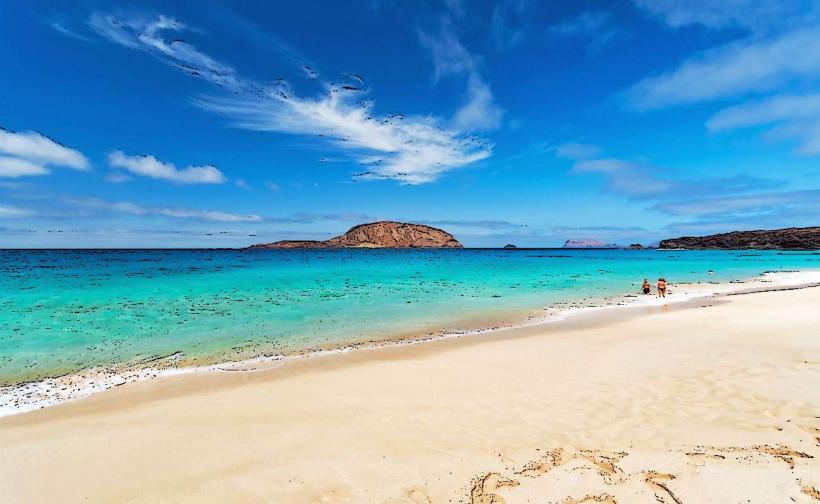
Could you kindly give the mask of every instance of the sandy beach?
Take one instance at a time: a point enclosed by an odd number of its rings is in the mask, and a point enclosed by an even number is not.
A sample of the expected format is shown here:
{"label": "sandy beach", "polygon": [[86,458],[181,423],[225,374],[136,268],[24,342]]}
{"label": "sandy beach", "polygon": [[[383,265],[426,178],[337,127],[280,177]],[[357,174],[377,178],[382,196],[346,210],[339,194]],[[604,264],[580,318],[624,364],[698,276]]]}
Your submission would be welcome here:
{"label": "sandy beach", "polygon": [[820,287],[725,296],[663,306],[647,306],[570,320],[565,323],[505,330],[489,335],[366,351],[295,363],[263,371],[191,374],[133,383],[79,401],[0,419],[0,494],[5,502],[74,502],[473,503],[724,503],[820,503]]}

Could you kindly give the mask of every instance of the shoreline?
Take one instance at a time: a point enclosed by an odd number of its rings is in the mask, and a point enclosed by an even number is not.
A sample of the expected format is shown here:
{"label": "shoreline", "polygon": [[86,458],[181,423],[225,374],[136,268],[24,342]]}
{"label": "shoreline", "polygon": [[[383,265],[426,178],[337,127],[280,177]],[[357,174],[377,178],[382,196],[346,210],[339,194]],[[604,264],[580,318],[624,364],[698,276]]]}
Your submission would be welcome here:
{"label": "shoreline", "polygon": [[561,502],[647,503],[744,502],[751,504],[811,504],[820,496],[820,360],[819,286],[802,288],[783,280],[710,286],[724,293],[683,302],[581,313],[560,323],[500,330],[487,335],[349,352],[336,358],[300,359],[287,365],[253,372],[198,373],[138,382],[78,401],[0,419],[0,493],[17,502],[295,502],[412,504]]}
{"label": "shoreline", "polygon": [[365,340],[325,349],[310,349],[289,354],[263,355],[246,359],[202,365],[174,367],[180,352],[151,359],[147,362],[163,361],[164,366],[130,368],[134,363],[123,364],[124,372],[114,368],[94,368],[61,376],[0,387],[0,419],[16,416],[83,400],[128,384],[165,379],[180,376],[233,373],[256,373],[293,365],[298,362],[331,359],[351,353],[367,352],[447,341],[485,338],[489,335],[566,324],[587,318],[601,318],[600,323],[606,323],[606,315],[619,311],[627,316],[631,316],[630,310],[685,305],[721,297],[755,292],[820,286],[820,270],[802,270],[798,271],[767,271],[752,277],[724,282],[670,284],[669,297],[661,299],[655,293],[648,295],[632,294],[596,299],[585,303],[580,301],[565,302],[545,307],[539,310],[526,310],[520,322],[492,323],[492,318],[481,319],[487,321],[457,330],[441,330],[424,333],[409,332],[398,336],[375,340]]}

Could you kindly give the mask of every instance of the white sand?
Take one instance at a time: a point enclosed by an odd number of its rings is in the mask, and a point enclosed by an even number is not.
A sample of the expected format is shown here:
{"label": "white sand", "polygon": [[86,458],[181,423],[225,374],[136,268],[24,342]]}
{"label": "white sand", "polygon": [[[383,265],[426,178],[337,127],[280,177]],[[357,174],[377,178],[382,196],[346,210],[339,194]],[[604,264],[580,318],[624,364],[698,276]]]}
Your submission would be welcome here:
{"label": "white sand", "polygon": [[256,373],[202,373],[129,384],[84,400],[0,419],[0,499],[4,502],[260,502],[519,503],[642,502],[653,503],[820,503],[820,287],[704,300],[704,308],[643,307],[641,316],[521,328],[478,337],[354,353],[330,359],[316,359]]}

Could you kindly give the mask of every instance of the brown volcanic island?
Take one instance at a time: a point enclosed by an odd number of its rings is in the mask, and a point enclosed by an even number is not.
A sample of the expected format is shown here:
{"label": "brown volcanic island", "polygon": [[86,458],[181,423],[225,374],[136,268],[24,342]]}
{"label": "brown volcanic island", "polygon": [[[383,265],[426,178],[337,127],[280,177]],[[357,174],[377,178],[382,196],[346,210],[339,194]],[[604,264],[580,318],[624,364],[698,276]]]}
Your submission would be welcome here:
{"label": "brown volcanic island", "polygon": [[673,239],[662,240],[658,246],[662,249],[678,248],[687,249],[753,249],[776,250],[813,250],[820,249],[820,227],[809,227],[807,228],[789,228],[773,230],[740,231],[699,237],[684,237]]}
{"label": "brown volcanic island", "polygon": [[381,221],[372,223],[357,225],[341,235],[325,241],[303,240],[289,240],[253,245],[248,248],[255,249],[336,248],[461,248],[462,246],[452,235],[442,230],[425,225],[388,221]]}

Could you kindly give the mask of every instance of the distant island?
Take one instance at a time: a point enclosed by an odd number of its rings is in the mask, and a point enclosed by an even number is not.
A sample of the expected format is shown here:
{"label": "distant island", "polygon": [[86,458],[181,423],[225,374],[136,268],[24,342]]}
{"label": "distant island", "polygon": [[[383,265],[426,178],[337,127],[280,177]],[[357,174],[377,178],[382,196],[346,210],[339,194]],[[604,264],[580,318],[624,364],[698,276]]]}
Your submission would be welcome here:
{"label": "distant island", "polygon": [[820,249],[820,227],[807,227],[805,228],[788,228],[772,230],[739,231],[698,237],[683,237],[672,239],[661,240],[659,249],[749,249],[772,250],[813,250]]}
{"label": "distant island", "polygon": [[311,240],[288,240],[252,245],[249,249],[298,249],[321,248],[462,248],[462,244],[455,239],[452,235],[440,229],[425,225],[390,221],[380,221],[355,226],[343,234],[325,241]]}
{"label": "distant island", "polygon": [[587,248],[592,249],[610,249],[621,248],[617,245],[608,243],[602,241],[590,239],[583,239],[581,240],[566,240],[563,248],[583,249]]}

